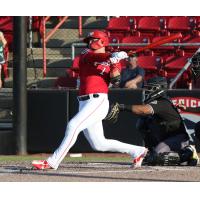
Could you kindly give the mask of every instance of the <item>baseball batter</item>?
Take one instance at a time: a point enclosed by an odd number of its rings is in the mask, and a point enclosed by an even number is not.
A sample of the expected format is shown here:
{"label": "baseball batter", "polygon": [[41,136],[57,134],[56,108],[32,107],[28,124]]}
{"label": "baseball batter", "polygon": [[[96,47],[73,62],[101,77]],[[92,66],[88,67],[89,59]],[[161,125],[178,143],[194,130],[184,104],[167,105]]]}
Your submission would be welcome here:
{"label": "baseball batter", "polygon": [[105,138],[103,129],[102,120],[106,117],[109,108],[108,93],[108,86],[110,82],[114,85],[118,85],[120,81],[120,60],[128,57],[126,52],[116,52],[112,54],[106,52],[105,48],[109,43],[108,37],[106,33],[98,30],[95,30],[88,35],[84,40],[88,45],[89,48],[84,50],[81,54],[79,66],[80,70],[80,87],[78,99],[79,103],[79,111],[69,122],[66,128],[64,139],[60,145],[53,154],[46,160],[36,160],[31,163],[37,169],[57,169],[59,165],[70,149],[75,143],[80,132],[83,131],[85,136],[93,149],[99,151],[103,151],[118,152],[130,154],[133,160],[133,167],[140,167],[143,159],[147,153],[147,149],[145,147],[137,146],[120,142],[119,141]]}

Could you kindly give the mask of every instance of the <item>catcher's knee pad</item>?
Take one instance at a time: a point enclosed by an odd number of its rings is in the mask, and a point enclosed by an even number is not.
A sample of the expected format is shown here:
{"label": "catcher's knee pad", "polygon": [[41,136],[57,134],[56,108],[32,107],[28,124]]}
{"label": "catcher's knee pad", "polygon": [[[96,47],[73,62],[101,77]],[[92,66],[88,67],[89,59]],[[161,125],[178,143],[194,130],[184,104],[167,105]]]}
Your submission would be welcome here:
{"label": "catcher's knee pad", "polygon": [[159,155],[160,163],[161,163],[165,166],[173,166],[180,165],[181,161],[180,163],[180,157],[178,153],[176,152],[166,152],[164,153],[160,153]]}

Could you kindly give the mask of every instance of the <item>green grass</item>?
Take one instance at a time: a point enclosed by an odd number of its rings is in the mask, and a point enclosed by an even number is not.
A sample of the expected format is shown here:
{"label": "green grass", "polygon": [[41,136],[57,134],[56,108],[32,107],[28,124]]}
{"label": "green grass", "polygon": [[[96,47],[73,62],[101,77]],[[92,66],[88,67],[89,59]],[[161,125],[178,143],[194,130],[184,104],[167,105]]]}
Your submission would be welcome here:
{"label": "green grass", "polygon": [[[99,157],[91,156],[85,156],[81,157],[74,158],[70,157],[66,157],[64,160],[64,162],[108,162],[130,162],[130,158],[126,157],[113,157],[97,156]],[[38,156],[33,155],[21,156],[12,155],[10,156],[0,156],[0,162],[11,161],[25,161],[40,160],[45,159],[48,157],[45,155]]]}

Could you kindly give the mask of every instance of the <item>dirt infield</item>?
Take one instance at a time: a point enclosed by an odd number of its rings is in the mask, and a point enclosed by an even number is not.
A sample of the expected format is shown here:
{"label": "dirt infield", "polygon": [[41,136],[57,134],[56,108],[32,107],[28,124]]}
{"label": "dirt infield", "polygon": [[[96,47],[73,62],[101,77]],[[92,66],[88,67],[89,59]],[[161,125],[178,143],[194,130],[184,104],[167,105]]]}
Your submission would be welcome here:
{"label": "dirt infield", "polygon": [[22,159],[9,159],[9,157],[5,159],[1,158],[0,163],[0,181],[3,182],[59,182],[121,182],[152,181],[170,181],[174,182],[179,181],[200,181],[200,166],[193,167],[183,166],[144,166],[140,169],[132,169],[130,166],[130,160],[127,156],[120,154],[86,154],[81,158],[67,158],[63,161],[58,170],[52,170],[40,171],[32,169],[31,164],[31,157]]}

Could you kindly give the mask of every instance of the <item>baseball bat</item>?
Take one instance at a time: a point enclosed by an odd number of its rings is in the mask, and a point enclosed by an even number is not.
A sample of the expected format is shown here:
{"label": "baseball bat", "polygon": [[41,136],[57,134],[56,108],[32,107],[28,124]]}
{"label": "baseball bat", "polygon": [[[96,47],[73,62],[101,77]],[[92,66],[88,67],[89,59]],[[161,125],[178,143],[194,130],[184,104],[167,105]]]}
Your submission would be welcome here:
{"label": "baseball bat", "polygon": [[129,52],[128,54],[129,56],[135,53],[138,53],[152,48],[155,47],[159,46],[163,44],[169,43],[169,42],[174,40],[177,39],[182,38],[182,34],[180,33],[178,33],[173,35],[167,36],[166,37],[162,39],[152,43],[144,47],[138,49],[134,52]]}

